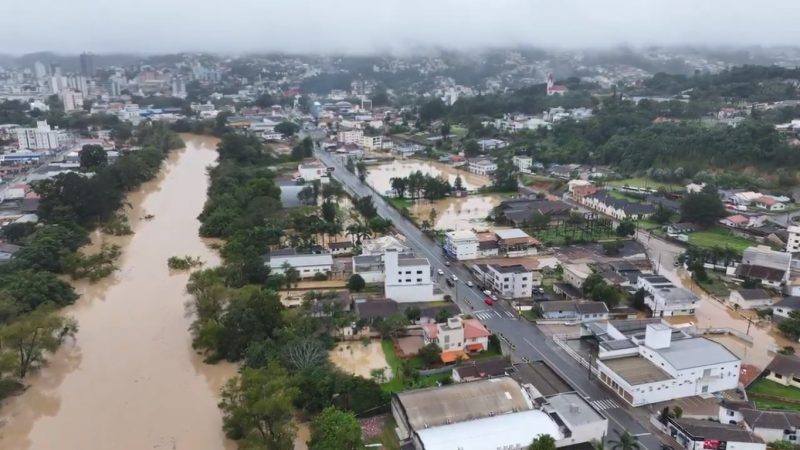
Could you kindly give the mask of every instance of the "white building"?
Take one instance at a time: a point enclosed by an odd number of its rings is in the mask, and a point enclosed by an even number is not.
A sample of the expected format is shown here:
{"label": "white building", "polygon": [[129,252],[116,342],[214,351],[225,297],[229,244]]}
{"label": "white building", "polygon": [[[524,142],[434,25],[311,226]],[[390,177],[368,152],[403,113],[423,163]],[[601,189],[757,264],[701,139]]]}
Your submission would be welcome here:
{"label": "white building", "polygon": [[533,271],[520,264],[507,265],[495,264],[487,264],[485,267],[485,285],[504,298],[528,298],[532,296],[532,290],[534,286],[534,276]]}
{"label": "white building", "polygon": [[46,121],[37,121],[37,128],[20,128],[16,130],[19,149],[48,150],[57,149],[60,144],[59,139],[61,132],[57,130],[52,130]]}
{"label": "white building", "polygon": [[775,320],[780,320],[790,318],[790,314],[794,311],[800,311],[800,297],[796,296],[788,296],[773,304],[772,309]]}
{"label": "white building", "polygon": [[793,226],[788,226],[788,239],[787,244],[786,251],[790,253],[795,253],[800,252],[800,226]]}
{"label": "white building", "polygon": [[65,89],[59,95],[60,98],[64,106],[64,112],[70,112],[83,110],[83,96],[82,92]]}
{"label": "white building", "polygon": [[470,160],[468,167],[470,172],[478,175],[487,176],[491,174],[497,170],[497,166],[495,162],[487,159],[478,159],[476,160]]}
{"label": "white building", "polygon": [[530,172],[533,164],[532,158],[528,156],[519,156],[515,155],[512,159],[514,165],[522,172],[526,172],[526,173]]}
{"label": "white building", "polygon": [[[453,317],[442,323],[436,323],[428,324],[423,327],[423,337],[425,344],[434,343],[440,347],[443,353],[448,352],[455,352],[461,355],[465,354],[482,352],[488,350],[488,338],[490,334],[488,330],[476,319],[463,319],[460,317]],[[447,359],[446,354],[443,359]]]}
{"label": "white building", "polygon": [[383,260],[383,254],[365,254],[352,256],[352,273],[361,276],[367,284],[382,283],[385,281],[385,276]]}
{"label": "white building", "polygon": [[729,302],[741,309],[758,309],[772,306],[773,300],[769,294],[764,289],[741,289],[737,290],[732,290],[729,295]]}
{"label": "white building", "polygon": [[315,160],[313,161],[303,162],[298,165],[298,177],[303,179],[304,181],[308,182],[328,177],[327,167],[320,161]]}
{"label": "white building", "polygon": [[386,251],[384,256],[385,276],[385,296],[398,302],[421,302],[433,300],[433,284],[431,278],[431,266],[427,259],[407,253],[402,254],[392,249]]}
{"label": "white building", "polygon": [[692,336],[662,323],[647,323],[643,321],[622,321],[615,323],[591,322],[584,326],[598,339],[598,378],[627,403],[634,407],[698,395],[709,395],[717,392],[738,388],[741,360],[721,344],[702,337]]}
{"label": "white building", "polygon": [[265,264],[270,268],[271,273],[280,274],[285,274],[284,264],[286,263],[297,270],[301,278],[310,278],[319,273],[326,274],[332,271],[332,255],[328,253],[319,254],[299,253],[294,249],[283,249],[272,251],[264,257]]}
{"label": "white building", "polygon": [[698,297],[690,291],[684,288],[676,286],[663,276],[657,275],[641,275],[637,281],[637,288],[642,289],[646,292],[645,299],[645,304],[650,308],[653,317],[665,317],[681,315],[693,315],[699,301]]}
{"label": "white building", "polygon": [[478,247],[479,241],[477,235],[471,231],[456,231],[447,232],[445,235],[444,251],[450,256],[458,260],[468,260],[478,258]]}
{"label": "white building", "polygon": [[735,277],[742,279],[751,279],[760,280],[763,285],[776,288],[780,288],[789,278],[792,261],[792,253],[774,251],[769,246],[758,245],[744,249],[741,263],[735,268]]}
{"label": "white building", "polygon": [[722,424],[699,419],[689,418],[674,419],[669,418],[666,426],[667,432],[681,445],[684,450],[766,450],[767,446],[763,440],[749,431],[736,425]]}
{"label": "white building", "polygon": [[359,143],[361,146],[371,150],[381,149],[383,144],[382,136],[362,136]]}
{"label": "white building", "polygon": [[363,130],[348,130],[346,131],[339,131],[337,134],[337,141],[344,144],[360,144],[363,136]]}

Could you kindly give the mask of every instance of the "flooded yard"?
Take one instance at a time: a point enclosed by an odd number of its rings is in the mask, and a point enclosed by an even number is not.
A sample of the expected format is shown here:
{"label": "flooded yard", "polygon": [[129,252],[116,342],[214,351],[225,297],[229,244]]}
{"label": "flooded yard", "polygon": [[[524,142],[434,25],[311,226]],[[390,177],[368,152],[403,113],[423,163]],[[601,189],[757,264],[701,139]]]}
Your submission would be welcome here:
{"label": "flooded yard", "polygon": [[501,201],[501,197],[497,195],[475,195],[459,198],[452,197],[434,201],[420,200],[413,204],[410,210],[420,221],[429,219],[432,210],[436,209],[434,228],[438,230],[465,230],[476,229],[481,230],[489,228],[491,224],[486,219],[490,213]]}
{"label": "flooded yard", "polygon": [[372,166],[368,166],[368,170],[367,183],[371,185],[377,192],[384,194],[391,189],[391,179],[397,177],[406,177],[417,171],[430,175],[445,178],[453,185],[456,178],[460,174],[464,187],[468,190],[474,190],[491,184],[491,179],[488,177],[476,175],[449,165],[433,161],[411,160],[396,160],[391,163]]}
{"label": "flooded yard", "polygon": [[360,341],[344,342],[337,344],[335,348],[330,352],[330,359],[336,366],[345,371],[368,379],[372,378],[371,373],[373,369],[382,369],[387,380],[391,379],[392,373],[388,364],[380,341],[372,340],[366,345]]}

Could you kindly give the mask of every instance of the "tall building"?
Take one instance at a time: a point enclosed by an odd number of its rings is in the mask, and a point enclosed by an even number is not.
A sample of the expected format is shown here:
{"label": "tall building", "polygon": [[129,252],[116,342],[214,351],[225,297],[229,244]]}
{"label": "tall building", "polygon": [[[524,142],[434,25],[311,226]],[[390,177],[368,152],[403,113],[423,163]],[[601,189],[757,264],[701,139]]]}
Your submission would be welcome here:
{"label": "tall building", "polygon": [[60,98],[64,106],[64,111],[69,112],[78,111],[83,109],[83,94],[79,91],[68,89],[64,89],[59,95]]}
{"label": "tall building", "polygon": [[172,80],[172,96],[178,98],[184,99],[187,97],[186,86],[184,80],[180,77],[175,76]]}
{"label": "tall building", "polygon": [[47,70],[45,65],[39,61],[34,62],[34,73],[37,80],[39,80],[44,79],[47,75]]}
{"label": "tall building", "polygon": [[787,230],[788,232],[788,238],[786,251],[790,253],[796,253],[800,252],[800,226],[789,226]]}
{"label": "tall building", "polygon": [[21,128],[17,129],[17,136],[19,149],[45,150],[56,149],[59,147],[59,136],[60,132],[57,130],[52,130],[46,121],[37,121],[37,128]]}
{"label": "tall building", "polygon": [[93,77],[95,73],[94,60],[94,54],[84,52],[80,56],[81,73],[86,77]]}

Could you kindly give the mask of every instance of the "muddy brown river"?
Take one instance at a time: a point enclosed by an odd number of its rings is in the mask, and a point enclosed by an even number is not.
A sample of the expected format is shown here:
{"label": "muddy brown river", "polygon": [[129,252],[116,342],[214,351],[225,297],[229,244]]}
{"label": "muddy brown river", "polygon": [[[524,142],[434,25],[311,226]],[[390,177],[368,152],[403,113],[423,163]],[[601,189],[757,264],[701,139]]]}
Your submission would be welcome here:
{"label": "muddy brown river", "polygon": [[[237,370],[232,364],[205,365],[191,349],[188,327],[191,320],[185,313],[187,272],[171,273],[167,266],[168,257],[188,255],[200,257],[208,265],[219,264],[218,256],[198,235],[199,222],[195,220],[205,201],[207,184],[206,168],[216,160],[215,139],[184,134],[187,147],[171,154],[158,178],[147,183],[129,198],[132,208],[128,211],[135,234],[127,237],[93,236],[93,247],[108,241],[123,246],[118,273],[95,284],[74,283],[82,298],[64,312],[78,319],[80,329],[74,344],[70,341],[50,359],[50,364],[25,381],[30,387],[22,394],[4,403],[0,412],[0,448],[10,450],[123,450],[163,449],[212,450],[236,448],[221,432],[221,415],[217,407],[219,389]],[[148,213],[155,216],[150,222],[140,219]]]}

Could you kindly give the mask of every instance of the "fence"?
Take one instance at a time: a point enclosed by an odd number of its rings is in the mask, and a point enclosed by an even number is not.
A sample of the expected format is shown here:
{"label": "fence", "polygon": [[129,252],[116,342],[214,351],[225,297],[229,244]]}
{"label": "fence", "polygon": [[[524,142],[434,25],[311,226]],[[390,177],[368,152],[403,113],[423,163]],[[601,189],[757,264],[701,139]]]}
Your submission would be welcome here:
{"label": "fence", "polygon": [[556,344],[569,355],[583,366],[591,371],[592,375],[598,376],[599,373],[597,368],[591,365],[585,358],[567,344],[569,343],[565,342],[569,339],[575,339],[580,336],[572,335],[560,334],[553,336],[553,339]]}

